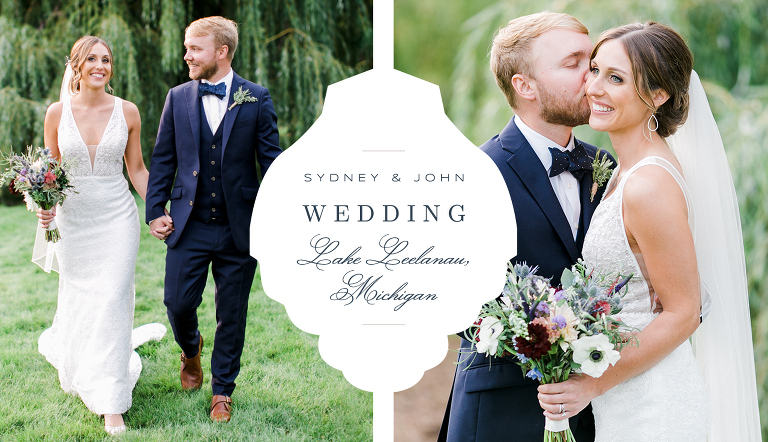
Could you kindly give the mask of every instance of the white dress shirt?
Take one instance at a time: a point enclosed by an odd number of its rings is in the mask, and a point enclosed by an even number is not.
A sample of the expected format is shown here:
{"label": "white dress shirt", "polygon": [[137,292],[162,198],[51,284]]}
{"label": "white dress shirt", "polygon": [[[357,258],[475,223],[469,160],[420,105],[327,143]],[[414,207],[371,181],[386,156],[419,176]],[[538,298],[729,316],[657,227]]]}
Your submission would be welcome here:
{"label": "white dress shirt", "polygon": [[233,77],[233,71],[230,67],[229,73],[222,79],[216,83],[212,83],[207,80],[200,80],[204,83],[212,84],[216,85],[222,83],[222,82],[226,84],[226,92],[224,97],[220,98],[213,94],[209,94],[202,97],[203,108],[211,131],[215,134],[227,110],[228,100],[231,92],[231,88]]}
{"label": "white dress shirt", "polygon": [[[554,177],[549,177],[551,185],[569,224],[571,228],[574,239],[577,235],[581,208],[580,201],[579,182],[570,172],[566,171]],[[513,120],[523,135],[527,140],[540,160],[549,175],[552,164],[552,157],[549,148],[554,147],[564,151],[572,151],[574,148],[574,138],[571,134],[568,144],[564,147],[536,132],[525,124],[519,117],[515,116]]]}

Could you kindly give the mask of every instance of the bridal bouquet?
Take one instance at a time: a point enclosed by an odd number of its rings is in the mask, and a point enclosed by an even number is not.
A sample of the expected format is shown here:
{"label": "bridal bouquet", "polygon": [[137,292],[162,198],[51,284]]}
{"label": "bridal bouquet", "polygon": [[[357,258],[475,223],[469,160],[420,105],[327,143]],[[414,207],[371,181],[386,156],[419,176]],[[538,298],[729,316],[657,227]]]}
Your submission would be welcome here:
{"label": "bridal bouquet", "polygon": [[[469,330],[469,339],[474,345],[473,352],[498,357],[513,356],[527,377],[538,380],[543,384],[566,381],[571,373],[578,371],[593,377],[600,377],[609,366],[615,364],[620,358],[619,350],[633,340],[630,332],[634,330],[626,325],[616,316],[622,309],[621,296],[631,276],[596,274],[581,261],[563,272],[560,289],[550,287],[549,280],[535,274],[537,268],[531,268],[524,264],[509,265],[505,287],[501,296],[483,307],[478,319]],[[574,442],[567,420],[557,422],[546,419],[544,442]]]}
{"label": "bridal bouquet", "polygon": [[[35,212],[38,207],[48,211],[55,206],[64,202],[68,190],[74,187],[70,183],[68,176],[68,166],[65,162],[57,160],[52,157],[48,148],[33,148],[29,146],[26,154],[18,155],[3,156],[2,163],[7,166],[4,173],[0,177],[0,186],[8,182],[10,191],[15,194],[23,193],[29,211]],[[45,233],[47,242],[57,242],[61,237],[53,219]]]}

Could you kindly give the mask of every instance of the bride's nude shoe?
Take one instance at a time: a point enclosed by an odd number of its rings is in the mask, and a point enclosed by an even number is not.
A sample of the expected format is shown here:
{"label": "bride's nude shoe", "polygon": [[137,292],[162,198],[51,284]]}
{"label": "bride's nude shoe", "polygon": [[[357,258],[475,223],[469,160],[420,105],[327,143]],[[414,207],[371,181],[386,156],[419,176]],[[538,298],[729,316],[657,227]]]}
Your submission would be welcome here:
{"label": "bride's nude shoe", "polygon": [[126,432],[126,427],[125,425],[117,426],[106,426],[105,424],[105,431],[109,434],[113,436],[115,436],[123,434]]}
{"label": "bride's nude shoe", "polygon": [[187,358],[182,351],[181,358],[180,378],[182,388],[186,390],[197,390],[202,386],[203,380],[203,373],[201,365],[201,356],[203,345],[203,338],[200,334],[198,354],[196,356],[191,358]]}
{"label": "bride's nude shoe", "polygon": [[113,436],[114,436],[120,435],[126,432],[126,427],[124,424],[116,426],[111,426],[106,424],[107,420],[107,416],[105,414],[104,419],[105,417],[105,426],[104,428],[107,433]]}

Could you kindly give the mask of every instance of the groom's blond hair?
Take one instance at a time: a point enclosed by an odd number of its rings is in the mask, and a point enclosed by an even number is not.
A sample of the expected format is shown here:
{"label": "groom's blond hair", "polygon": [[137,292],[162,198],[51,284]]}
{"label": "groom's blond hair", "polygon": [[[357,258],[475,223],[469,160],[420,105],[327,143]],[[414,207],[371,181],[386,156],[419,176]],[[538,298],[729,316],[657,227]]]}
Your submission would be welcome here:
{"label": "groom's blond hair", "polygon": [[191,23],[185,30],[185,35],[195,37],[200,37],[210,35],[214,36],[214,43],[217,49],[225,45],[228,47],[227,58],[231,63],[238,44],[238,25],[233,21],[220,16],[212,16],[199,19]]}
{"label": "groom's blond hair", "polygon": [[516,93],[511,82],[512,77],[518,73],[535,79],[536,75],[533,71],[533,60],[531,54],[531,47],[534,40],[544,33],[553,29],[565,29],[588,34],[588,29],[574,17],[567,14],[544,11],[542,12],[516,18],[508,22],[506,26],[498,30],[494,37],[490,55],[490,68],[494,75],[497,83],[512,108],[516,108]]}

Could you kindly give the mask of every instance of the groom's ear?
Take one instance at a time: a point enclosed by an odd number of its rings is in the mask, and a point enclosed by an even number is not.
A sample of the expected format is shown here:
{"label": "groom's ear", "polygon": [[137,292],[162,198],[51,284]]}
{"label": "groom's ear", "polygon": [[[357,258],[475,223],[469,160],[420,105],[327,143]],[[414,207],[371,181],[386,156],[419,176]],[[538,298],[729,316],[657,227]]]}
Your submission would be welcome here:
{"label": "groom's ear", "polygon": [[666,102],[669,98],[669,94],[665,91],[660,88],[655,91],[652,92],[653,99],[654,105],[657,109]]}
{"label": "groom's ear", "polygon": [[217,51],[217,58],[219,59],[223,59],[227,57],[228,51],[229,50],[227,45],[222,45]]}
{"label": "groom's ear", "polygon": [[532,80],[524,75],[518,73],[511,78],[511,82],[512,86],[520,97],[527,100],[532,101],[536,99],[536,92],[532,84]]}

